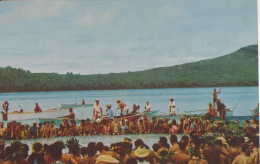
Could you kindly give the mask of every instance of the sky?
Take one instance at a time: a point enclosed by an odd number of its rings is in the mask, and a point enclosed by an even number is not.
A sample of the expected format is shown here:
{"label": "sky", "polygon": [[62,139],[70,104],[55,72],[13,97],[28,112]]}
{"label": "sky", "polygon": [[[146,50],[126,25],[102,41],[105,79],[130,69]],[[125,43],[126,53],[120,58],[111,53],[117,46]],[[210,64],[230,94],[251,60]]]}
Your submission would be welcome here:
{"label": "sky", "polygon": [[159,1],[155,0],[111,1],[44,1],[36,0],[30,1],[0,2],[0,67],[10,66],[16,68],[20,68],[34,72],[53,72],[63,74],[70,72],[81,74],[102,74],[144,70],[159,67],[170,66],[212,58],[228,54],[243,47],[257,43],[257,0],[169,0]]}

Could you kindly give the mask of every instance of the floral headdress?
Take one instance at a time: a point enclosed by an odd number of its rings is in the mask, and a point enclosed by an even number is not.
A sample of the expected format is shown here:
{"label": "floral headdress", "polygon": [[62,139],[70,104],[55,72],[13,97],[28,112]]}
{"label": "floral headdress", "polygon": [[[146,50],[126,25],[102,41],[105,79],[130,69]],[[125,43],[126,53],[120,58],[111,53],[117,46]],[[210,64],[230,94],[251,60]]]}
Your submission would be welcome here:
{"label": "floral headdress", "polygon": [[40,154],[44,152],[44,145],[40,142],[36,142],[32,144],[31,149],[32,147],[32,152],[38,154]]}
{"label": "floral headdress", "polygon": [[202,154],[199,150],[198,148],[194,147],[190,147],[188,151],[190,152],[191,156],[196,156],[202,158],[204,158]]}

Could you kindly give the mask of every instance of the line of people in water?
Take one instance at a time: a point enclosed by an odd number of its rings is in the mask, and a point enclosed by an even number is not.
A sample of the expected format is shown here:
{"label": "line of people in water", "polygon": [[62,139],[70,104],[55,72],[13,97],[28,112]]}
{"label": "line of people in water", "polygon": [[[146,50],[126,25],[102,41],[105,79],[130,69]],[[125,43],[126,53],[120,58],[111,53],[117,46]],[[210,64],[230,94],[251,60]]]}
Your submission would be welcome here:
{"label": "line of people in water", "polygon": [[[91,142],[86,145],[80,145],[79,140],[72,138],[68,139],[65,145],[62,141],[57,141],[49,145],[36,142],[32,145],[32,154],[28,155],[29,148],[27,144],[23,144],[18,141],[13,142],[10,146],[5,147],[4,140],[0,140],[0,163],[7,164],[13,163],[18,164],[36,163],[41,164],[65,163],[66,164],[83,164],[87,163],[92,164],[122,163],[131,164],[143,163],[148,164],[159,164],[170,164],[174,163],[179,164],[249,164],[259,164],[259,131],[258,122],[254,119],[250,121],[245,121],[244,126],[240,126],[238,122],[219,121],[203,120],[200,118],[187,118],[184,115],[179,126],[173,119],[171,123],[167,124],[167,119],[160,124],[157,119],[153,119],[150,123],[150,129],[144,130],[139,125],[135,130],[129,127],[129,133],[161,133],[165,130],[172,135],[167,139],[164,134],[158,139],[158,143],[154,143],[150,148],[142,139],[137,139],[134,143],[130,138],[126,138],[121,142],[112,143],[111,145],[105,145],[101,142]],[[50,132],[45,131],[48,126],[47,121],[45,125],[38,130],[36,124],[33,125],[36,129],[29,128],[29,134],[33,137],[45,137],[39,135],[49,135]],[[92,123],[82,121],[82,123],[75,130],[77,134],[86,135],[95,135],[88,125]],[[111,124],[113,130],[108,134],[120,134],[121,132],[114,126],[118,125],[116,118]],[[187,125],[192,119],[196,119],[193,127],[190,130]],[[183,135],[179,140],[176,133],[187,133],[190,135]],[[16,126],[17,131],[19,128],[19,123],[12,122],[12,126]],[[64,148],[68,148],[68,153],[61,153]],[[67,125],[66,119],[59,128]],[[237,132],[241,129],[241,133]],[[133,121],[131,124],[135,124]]]}
{"label": "line of people in water", "polygon": [[[158,119],[154,116],[150,121],[145,114],[143,118],[137,119],[133,119],[132,121],[128,121],[124,119],[112,118],[105,120],[97,120],[93,122],[89,119],[83,120],[77,125],[75,121],[65,118],[59,126],[55,126],[55,122],[53,121],[50,122],[46,121],[42,124],[42,123],[33,122],[32,127],[25,123],[24,125],[19,122],[14,121],[10,122],[9,121],[5,127],[4,122],[0,122],[0,138],[5,139],[18,139],[41,138],[51,138],[61,136],[75,136],[98,135],[108,135],[131,134],[145,134],[154,133],[177,134],[182,134],[180,133],[188,134],[194,130],[197,134],[202,134],[211,131],[214,127],[214,121],[209,119],[206,117],[195,117],[197,116],[190,117],[183,115],[178,125],[176,119],[170,120],[167,118],[162,119]],[[259,123],[255,118],[250,121],[246,120],[243,127],[251,127],[250,131],[257,133],[259,127]],[[239,122],[237,120],[235,125],[239,126]]]}

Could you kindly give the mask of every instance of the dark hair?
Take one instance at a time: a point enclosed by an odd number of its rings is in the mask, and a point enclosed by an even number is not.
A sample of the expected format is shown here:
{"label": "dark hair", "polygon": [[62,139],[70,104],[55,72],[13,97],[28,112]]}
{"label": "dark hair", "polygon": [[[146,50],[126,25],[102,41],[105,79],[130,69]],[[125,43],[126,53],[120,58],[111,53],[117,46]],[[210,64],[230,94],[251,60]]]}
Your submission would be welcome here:
{"label": "dark hair", "polygon": [[96,147],[97,151],[101,152],[104,148],[104,144],[102,142],[98,142],[96,145]]}
{"label": "dark hair", "polygon": [[28,156],[29,146],[26,144],[22,144],[22,156],[26,158]]}
{"label": "dark hair", "polygon": [[181,140],[185,140],[188,144],[189,139],[190,138],[186,135],[182,136]]}
{"label": "dark hair", "polygon": [[159,142],[161,143],[163,147],[167,147],[168,146],[167,139],[166,137],[160,137]]}
{"label": "dark hair", "polygon": [[97,150],[95,142],[90,142],[88,145],[87,150],[88,148],[88,155],[90,156],[94,156],[96,154]]}
{"label": "dark hair", "polygon": [[87,147],[82,147],[80,151],[81,155],[84,156],[86,154],[88,154],[88,150]]}
{"label": "dark hair", "polygon": [[159,147],[158,143],[155,143],[155,145],[154,143],[152,147],[154,152],[157,152],[159,150],[160,146]]}
{"label": "dark hair", "polygon": [[179,146],[180,150],[185,151],[185,150],[187,143],[185,140],[181,140],[179,143]]}
{"label": "dark hair", "polygon": [[144,143],[142,139],[137,139],[134,144],[135,144],[135,146],[136,148],[140,146],[144,145]]}
{"label": "dark hair", "polygon": [[170,137],[170,141],[171,143],[175,143],[178,142],[178,139],[176,135],[171,135]]}
{"label": "dark hair", "polygon": [[177,124],[175,119],[173,119],[172,122],[173,125],[176,125]]}
{"label": "dark hair", "polygon": [[62,155],[63,144],[60,142],[58,141],[54,143],[49,146],[47,145],[45,149],[45,151],[47,154],[51,154],[49,155],[53,158],[51,159],[57,160],[61,159]]}
{"label": "dark hair", "polygon": [[137,159],[135,158],[129,158],[126,163],[127,164],[138,164],[137,161]]}
{"label": "dark hair", "polygon": [[249,145],[247,144],[246,144],[242,146],[242,152],[245,152],[249,149]]}

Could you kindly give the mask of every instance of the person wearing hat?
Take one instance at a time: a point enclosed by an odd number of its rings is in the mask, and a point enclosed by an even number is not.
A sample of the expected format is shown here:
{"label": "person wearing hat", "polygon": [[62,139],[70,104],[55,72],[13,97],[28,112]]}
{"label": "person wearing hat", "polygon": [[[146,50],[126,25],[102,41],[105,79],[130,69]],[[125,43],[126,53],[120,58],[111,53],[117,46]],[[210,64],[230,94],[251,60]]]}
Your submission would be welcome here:
{"label": "person wearing hat", "polygon": [[120,162],[118,160],[109,155],[99,155],[96,159],[96,160],[95,164],[117,164]]}
{"label": "person wearing hat", "polygon": [[172,98],[170,100],[169,107],[169,109],[170,107],[169,112],[172,117],[173,115],[176,116],[175,105],[174,99]]}
{"label": "person wearing hat", "polygon": [[117,110],[120,109],[121,111],[120,115],[121,113],[121,116],[127,115],[129,110],[129,108],[125,103],[120,100],[122,99],[117,99],[116,101],[118,105]]}
{"label": "person wearing hat", "polygon": [[106,110],[108,114],[108,118],[111,119],[112,118],[113,119],[114,118],[114,114],[112,109],[111,108],[111,104],[107,104],[106,107],[107,109]]}
{"label": "person wearing hat", "polygon": [[150,164],[149,162],[145,161],[145,158],[149,156],[149,152],[150,153],[148,149],[147,149],[143,146],[139,146],[134,152],[134,154],[137,159],[138,164]]}
{"label": "person wearing hat", "polygon": [[102,108],[100,104],[99,103],[99,99],[96,99],[95,102],[93,109],[93,117],[95,120],[100,117],[102,116]]}
{"label": "person wearing hat", "polygon": [[9,104],[7,100],[6,99],[2,105],[2,107],[4,111],[2,113],[4,122],[5,121],[9,120],[8,119],[8,116]]}

